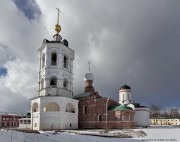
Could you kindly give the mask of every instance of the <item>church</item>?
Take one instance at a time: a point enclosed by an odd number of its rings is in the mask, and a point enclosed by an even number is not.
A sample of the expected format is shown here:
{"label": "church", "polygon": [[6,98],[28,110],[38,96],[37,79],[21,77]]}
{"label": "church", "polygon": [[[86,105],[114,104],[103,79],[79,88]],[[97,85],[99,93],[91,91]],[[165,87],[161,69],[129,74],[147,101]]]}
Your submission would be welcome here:
{"label": "church", "polygon": [[150,126],[149,121],[149,108],[142,106],[141,107],[139,103],[134,103],[132,100],[131,92],[131,88],[127,85],[126,84],[120,87],[119,92],[119,100],[118,102],[108,97],[103,97],[96,91],[95,90],[93,86],[94,77],[93,73],[91,73],[89,68],[89,71],[85,74],[84,79],[86,85],[85,86],[84,92],[75,96],[74,97],[74,98],[79,100],[79,109],[78,124],[78,128],[82,129],[83,128],[121,128],[119,129],[125,128],[146,127]]}
{"label": "church", "polygon": [[30,129],[35,130],[54,130],[67,129],[90,128],[135,128],[136,126],[140,126],[145,127],[149,126],[149,108],[133,103],[131,95],[131,88],[127,85],[123,85],[119,90],[119,99],[120,100],[116,101],[108,97],[103,97],[95,90],[93,86],[94,76],[90,71],[90,67],[84,78],[85,84],[85,88],[83,93],[77,95],[73,95],[73,70],[74,52],[69,46],[68,41],[60,36],[61,27],[59,23],[59,9],[58,12],[58,18],[57,23],[55,27],[56,34],[52,37],[55,39],[51,41],[44,38],[42,45],[38,50],[39,58],[38,88],[37,96],[31,99],[31,124]]}

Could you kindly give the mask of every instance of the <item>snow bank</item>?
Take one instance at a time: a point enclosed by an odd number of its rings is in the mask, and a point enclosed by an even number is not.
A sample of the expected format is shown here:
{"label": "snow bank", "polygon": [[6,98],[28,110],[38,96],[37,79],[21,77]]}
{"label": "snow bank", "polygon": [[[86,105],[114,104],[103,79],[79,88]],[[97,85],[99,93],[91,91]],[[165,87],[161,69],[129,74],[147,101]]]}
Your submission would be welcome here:
{"label": "snow bank", "polygon": [[[141,141],[148,142],[159,141],[164,142],[168,142],[166,141],[173,142],[180,142],[180,129],[179,127],[175,127],[169,126],[171,127],[165,126],[151,126],[153,127],[145,128],[141,128],[129,130],[113,130],[107,133],[115,135],[121,133],[125,134],[129,134],[134,138],[119,138],[105,137],[101,137],[86,135],[80,135],[75,133],[61,132],[53,131],[49,131],[43,132],[45,131],[40,131],[41,134],[27,133],[19,132],[12,130],[6,131],[8,130],[0,130],[0,142],[143,142]],[[83,134],[85,133],[94,134],[103,133],[104,130],[83,130],[79,132]],[[136,133],[139,133],[137,132],[142,133],[140,132],[145,132],[147,135],[143,137],[139,137]]]}

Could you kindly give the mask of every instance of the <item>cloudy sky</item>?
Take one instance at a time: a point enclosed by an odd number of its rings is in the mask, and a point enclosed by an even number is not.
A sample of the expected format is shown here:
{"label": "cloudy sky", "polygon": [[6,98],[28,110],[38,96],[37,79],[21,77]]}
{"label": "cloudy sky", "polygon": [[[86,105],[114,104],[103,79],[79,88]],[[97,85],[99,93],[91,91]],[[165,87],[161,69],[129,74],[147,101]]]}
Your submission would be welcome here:
{"label": "cloudy sky", "polygon": [[126,83],[132,88],[133,98],[135,101],[148,106],[155,104],[161,107],[180,107],[180,7],[180,0],[158,0],[154,1],[146,0],[90,0],[45,0],[8,0],[2,0],[0,7],[0,100],[0,111],[13,111],[14,109],[18,112],[26,112],[30,106],[30,98],[37,96],[38,66],[38,54],[37,50],[41,46],[43,39],[52,40],[55,33],[54,29],[57,19],[57,6],[62,11],[60,14],[60,22],[62,29],[61,36],[69,41],[70,47],[75,51],[74,72],[74,95],[83,92],[84,88],[84,82],[83,77],[88,69],[88,60],[92,63],[91,69],[95,76],[94,86],[101,96],[109,96],[118,101],[118,91],[121,86]]}

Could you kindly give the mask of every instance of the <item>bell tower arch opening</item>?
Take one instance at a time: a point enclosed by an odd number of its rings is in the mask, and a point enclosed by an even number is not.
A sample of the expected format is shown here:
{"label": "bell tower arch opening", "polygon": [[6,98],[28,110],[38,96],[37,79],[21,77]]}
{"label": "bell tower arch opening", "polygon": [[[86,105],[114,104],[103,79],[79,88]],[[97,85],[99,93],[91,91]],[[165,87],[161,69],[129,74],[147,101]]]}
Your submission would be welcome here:
{"label": "bell tower arch opening", "polygon": [[60,106],[55,102],[50,102],[46,104],[44,110],[45,111],[60,111]]}
{"label": "bell tower arch opening", "polygon": [[39,111],[39,107],[38,103],[34,102],[36,103],[33,103],[32,108],[32,112],[38,112]]}
{"label": "bell tower arch opening", "polygon": [[50,80],[50,88],[56,88],[57,86],[57,78],[56,77],[52,77]]}
{"label": "bell tower arch opening", "polygon": [[66,112],[75,113],[75,107],[72,103],[68,103],[66,106]]}
{"label": "bell tower arch opening", "polygon": [[57,65],[57,53],[52,53],[51,56],[51,65]]}

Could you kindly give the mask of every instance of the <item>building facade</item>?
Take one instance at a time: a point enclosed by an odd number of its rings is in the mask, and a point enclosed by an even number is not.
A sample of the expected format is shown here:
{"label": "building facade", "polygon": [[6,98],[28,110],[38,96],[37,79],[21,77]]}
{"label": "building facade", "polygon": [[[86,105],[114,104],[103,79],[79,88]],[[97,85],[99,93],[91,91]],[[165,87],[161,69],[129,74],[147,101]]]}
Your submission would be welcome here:
{"label": "building facade", "polygon": [[38,82],[39,88],[37,97],[33,98],[31,102],[31,129],[36,130],[51,130],[58,129],[56,130],[63,129],[78,129],[78,100],[73,99],[73,69],[74,51],[70,48],[66,39],[62,40],[62,37],[58,34],[61,30],[59,23],[59,12],[58,14],[58,22],[55,27],[56,34],[53,36],[54,40],[50,41],[46,39],[43,40],[43,45],[38,49],[39,55],[39,77]]}
{"label": "building facade", "polygon": [[0,128],[7,128],[18,127],[19,125],[19,119],[23,117],[23,115],[22,114],[8,113],[0,113]]}
{"label": "building facade", "polygon": [[150,124],[153,125],[180,125],[180,121],[179,118],[173,118],[165,117],[161,117],[163,118],[151,119],[150,120]]}

